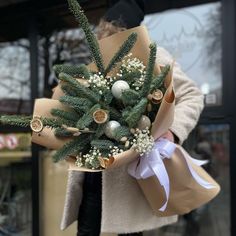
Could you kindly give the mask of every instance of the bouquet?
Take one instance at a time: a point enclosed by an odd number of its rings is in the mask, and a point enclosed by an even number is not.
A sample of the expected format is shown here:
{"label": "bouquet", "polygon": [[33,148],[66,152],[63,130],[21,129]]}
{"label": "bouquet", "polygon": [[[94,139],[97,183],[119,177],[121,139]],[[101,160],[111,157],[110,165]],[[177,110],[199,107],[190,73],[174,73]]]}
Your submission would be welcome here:
{"label": "bouquet", "polygon": [[[118,33],[102,40],[98,41],[91,30],[87,19],[77,1],[69,0],[69,5],[85,34],[93,61],[91,65],[55,65],[53,68],[60,82],[54,90],[52,99],[37,99],[35,103],[33,117],[11,116],[2,116],[0,119],[1,123],[23,126],[30,126],[32,130],[32,141],[45,147],[57,150],[53,157],[54,161],[66,160],[69,164],[71,170],[88,171],[99,171],[124,165],[132,162],[128,170],[131,175],[136,178],[146,197],[154,211],[161,214],[168,215],[184,213],[212,199],[219,191],[219,187],[199,165],[203,164],[192,160],[181,147],[171,144],[171,151],[168,157],[177,156],[169,160],[165,160],[159,156],[165,156],[167,149],[161,154],[163,140],[158,140],[169,128],[173,122],[175,99],[173,88],[173,65],[159,65],[156,61],[156,45],[150,42],[146,28],[142,26]],[[201,196],[193,203],[179,208],[172,204],[179,197],[178,190],[183,190],[182,185],[186,184],[186,179],[182,181],[177,175],[185,172],[193,181],[191,191],[186,193],[186,198],[196,194],[195,188]],[[177,158],[181,167],[172,165]],[[178,185],[177,195],[173,190]],[[150,186],[157,191],[150,192]],[[144,170],[150,167],[148,174]],[[184,169],[179,173],[177,168]],[[159,170],[162,175],[157,175]],[[158,169],[157,173],[154,169]]]}
{"label": "bouquet", "polygon": [[[71,65],[54,65],[53,69],[60,82],[54,91],[52,99],[36,99],[33,117],[1,116],[1,122],[23,126],[30,126],[33,132],[31,141],[53,149],[58,149],[53,158],[55,162],[69,158],[74,161],[75,166],[93,170],[101,170],[111,165],[119,156],[126,156],[131,153],[141,155],[151,150],[154,143],[154,122],[163,99],[172,95],[172,90],[167,96],[167,90],[170,86],[172,73],[171,66],[167,65],[162,68],[156,64],[156,44],[151,44],[146,47],[138,45],[144,43],[142,38],[137,35],[143,35],[148,38],[145,27],[138,27],[107,38],[98,42],[90,27],[87,19],[76,1],[70,0],[70,8],[80,23],[86,36],[94,63],[88,66],[84,65],[75,66]],[[114,37],[116,45],[111,45]]]}

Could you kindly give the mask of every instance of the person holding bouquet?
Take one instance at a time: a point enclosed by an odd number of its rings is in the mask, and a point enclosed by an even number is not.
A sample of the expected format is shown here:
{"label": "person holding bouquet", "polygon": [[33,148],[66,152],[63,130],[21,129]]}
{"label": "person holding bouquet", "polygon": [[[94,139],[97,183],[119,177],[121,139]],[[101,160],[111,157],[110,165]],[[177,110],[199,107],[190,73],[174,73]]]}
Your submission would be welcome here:
{"label": "person holding bouquet", "polygon": [[[78,236],[99,236],[101,230],[105,232],[114,232],[120,235],[141,236],[143,231],[153,229],[176,222],[178,216],[162,217],[158,217],[153,214],[134,179],[128,174],[126,168],[122,167],[114,170],[96,173],[70,171],[69,175],[65,207],[61,227],[63,230],[76,220],[78,219]],[[170,128],[162,137],[177,143],[182,144],[196,124],[203,108],[203,96],[192,80],[191,81],[176,62],[173,68],[173,76],[176,98],[174,122]],[[139,25],[143,19],[145,14],[145,0],[120,0],[109,9],[97,27],[97,32],[98,40],[129,28],[135,27]],[[173,60],[170,54],[163,48],[157,47],[157,61],[162,65],[171,64]],[[125,205],[120,205],[120,199],[124,199]]]}

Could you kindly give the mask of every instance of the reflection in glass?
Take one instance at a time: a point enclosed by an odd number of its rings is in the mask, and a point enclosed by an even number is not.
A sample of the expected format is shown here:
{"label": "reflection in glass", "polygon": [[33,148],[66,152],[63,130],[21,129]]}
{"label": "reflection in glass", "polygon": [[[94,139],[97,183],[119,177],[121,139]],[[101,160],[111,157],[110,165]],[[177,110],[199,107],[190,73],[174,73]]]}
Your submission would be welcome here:
{"label": "reflection in glass", "polygon": [[22,99],[26,100],[30,99],[30,66],[29,45],[29,41],[25,39],[23,39],[16,41],[12,42],[0,43],[0,73],[1,77],[0,82],[0,99],[4,98],[5,99]]}
{"label": "reflection in glass", "polygon": [[147,26],[153,40],[157,42],[157,44],[167,49],[181,65],[184,72],[188,74],[190,78],[194,80],[205,95],[206,99],[205,101],[207,105],[221,105],[222,95],[221,57],[221,3],[211,3],[197,6],[184,8],[175,10],[171,10],[160,13],[151,14],[146,16],[143,23]]}
{"label": "reflection in glass", "polygon": [[61,31],[56,31],[50,34],[41,37],[39,41],[39,66],[40,70],[39,71],[40,81],[44,81],[44,84],[40,84],[40,90],[41,96],[51,97],[51,89],[57,85],[57,79],[52,69],[53,65],[58,64],[72,64],[76,65],[83,64],[87,64],[91,61],[89,52],[85,37],[81,29],[77,28],[78,29],[68,29]]}
{"label": "reflection in glass", "polygon": [[20,39],[16,41],[0,43],[0,113],[6,113],[17,114],[21,113],[26,114],[30,113],[30,64],[29,41],[26,39]]}

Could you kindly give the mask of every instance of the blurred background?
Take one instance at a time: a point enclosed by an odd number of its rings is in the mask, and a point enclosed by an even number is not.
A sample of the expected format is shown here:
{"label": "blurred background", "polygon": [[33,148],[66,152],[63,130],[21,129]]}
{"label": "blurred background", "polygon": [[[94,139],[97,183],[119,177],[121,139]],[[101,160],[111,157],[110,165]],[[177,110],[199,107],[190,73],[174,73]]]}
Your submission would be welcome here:
{"label": "blurred background", "polygon": [[[232,236],[236,235],[236,206],[233,200],[236,194],[236,186],[233,182],[236,178],[236,162],[234,156],[236,150],[234,134],[236,133],[235,84],[235,0],[212,1],[208,0],[163,0],[155,1],[147,0],[147,13],[142,24],[146,25],[153,41],[168,50],[181,65],[183,70],[194,80],[205,96],[205,108],[198,125],[184,144],[193,157],[211,160],[205,168],[220,184],[222,188],[221,193],[210,203],[184,216],[180,216],[178,223],[160,229],[156,231],[145,232],[145,236]],[[40,97],[50,97],[52,88],[58,83],[52,71],[52,64],[68,63],[77,64],[90,62],[90,57],[83,34],[68,10],[66,0],[0,0],[0,114],[31,114],[34,99]],[[67,178],[67,166],[63,162],[54,165],[50,157],[50,152],[30,143],[30,130],[11,127],[0,126],[0,236],[10,235],[15,236],[46,236],[75,235],[76,225],[72,225],[69,229],[63,232],[59,230]],[[79,0],[94,29],[107,8],[115,4],[116,0]]]}

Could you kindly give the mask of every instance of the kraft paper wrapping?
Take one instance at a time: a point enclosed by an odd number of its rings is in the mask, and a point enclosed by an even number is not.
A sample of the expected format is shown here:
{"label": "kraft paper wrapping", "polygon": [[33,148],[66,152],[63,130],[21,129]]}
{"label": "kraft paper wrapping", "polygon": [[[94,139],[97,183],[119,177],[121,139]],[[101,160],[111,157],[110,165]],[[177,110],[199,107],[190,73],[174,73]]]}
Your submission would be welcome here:
{"label": "kraft paper wrapping", "polygon": [[163,159],[167,172],[169,176],[170,184],[170,194],[168,202],[167,207],[164,212],[157,210],[165,203],[166,199],[164,190],[157,178],[153,176],[146,179],[141,179],[137,180],[139,185],[142,190],[154,213],[159,216],[163,216],[180,215],[188,213],[192,210],[197,208],[211,200],[219,193],[220,187],[208,173],[201,167],[196,165],[192,161],[191,165],[197,174],[209,183],[210,183],[216,187],[211,189],[206,189],[197,183],[192,176],[188,168],[185,160],[181,151],[181,149],[178,145],[171,159]]}

